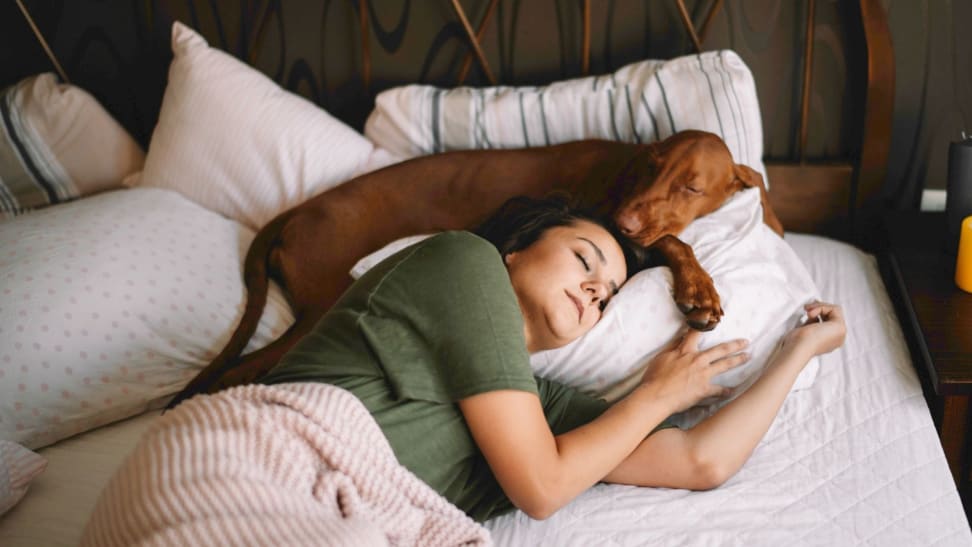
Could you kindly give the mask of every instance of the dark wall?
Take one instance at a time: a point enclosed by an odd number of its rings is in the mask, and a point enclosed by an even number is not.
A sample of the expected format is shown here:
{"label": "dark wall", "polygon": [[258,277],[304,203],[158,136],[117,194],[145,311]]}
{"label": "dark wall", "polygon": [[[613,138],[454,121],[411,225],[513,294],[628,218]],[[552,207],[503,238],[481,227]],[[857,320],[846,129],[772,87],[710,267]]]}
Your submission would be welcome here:
{"label": "dark wall", "polygon": [[949,142],[959,139],[961,131],[972,134],[972,34],[967,25],[972,21],[972,0],[895,0],[889,3],[889,19],[894,41],[897,71],[894,126],[889,170],[891,190],[899,194],[895,204],[917,203],[922,187],[944,189],[947,170],[947,152]]}
{"label": "dark wall", "polygon": [[[198,29],[215,46],[225,49],[360,129],[378,91],[405,81],[453,86],[469,48],[449,0],[373,0],[366,2],[372,69],[371,87],[363,88],[358,2],[354,0],[231,0],[188,1],[24,0],[72,81],[90,90],[145,144],[150,136],[164,88],[170,22],[178,19]],[[897,87],[887,198],[899,208],[917,205],[922,186],[944,188],[947,145],[964,127],[972,131],[972,33],[958,31],[963,21],[972,21],[972,0],[885,0],[896,52]],[[782,160],[797,159],[802,59],[807,2],[791,0],[734,0],[724,3],[712,24],[703,49],[735,49],[754,72],[762,109],[766,158]],[[854,0],[816,1],[815,47],[806,158],[821,161],[851,157],[857,153],[864,77],[863,53]],[[581,75],[581,2],[577,0],[501,0],[483,41],[491,68],[503,84],[532,84]],[[591,73],[602,73],[643,58],[666,58],[693,52],[673,0],[594,0],[592,4]],[[0,3],[0,86],[51,66],[13,1]],[[475,27],[486,10],[489,0],[465,0],[461,2]],[[713,0],[685,0],[698,27]],[[488,84],[475,65],[466,81],[472,85]]]}

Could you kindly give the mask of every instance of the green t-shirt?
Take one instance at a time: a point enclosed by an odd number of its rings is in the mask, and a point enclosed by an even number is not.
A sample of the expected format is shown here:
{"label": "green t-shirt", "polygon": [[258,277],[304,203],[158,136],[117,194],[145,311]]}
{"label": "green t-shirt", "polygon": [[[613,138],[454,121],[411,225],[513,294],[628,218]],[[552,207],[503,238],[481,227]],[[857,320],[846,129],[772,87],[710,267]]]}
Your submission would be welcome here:
{"label": "green t-shirt", "polygon": [[398,252],[363,275],[263,380],[267,384],[312,381],[330,383],[351,391],[364,403],[379,424],[401,464],[479,522],[513,509],[474,442],[456,402],[466,397],[495,390],[514,389],[539,394],[550,429],[557,435],[589,422],[606,410],[607,403],[556,383],[532,376],[524,335],[522,317],[506,268],[497,250],[488,242],[468,232],[445,232]]}

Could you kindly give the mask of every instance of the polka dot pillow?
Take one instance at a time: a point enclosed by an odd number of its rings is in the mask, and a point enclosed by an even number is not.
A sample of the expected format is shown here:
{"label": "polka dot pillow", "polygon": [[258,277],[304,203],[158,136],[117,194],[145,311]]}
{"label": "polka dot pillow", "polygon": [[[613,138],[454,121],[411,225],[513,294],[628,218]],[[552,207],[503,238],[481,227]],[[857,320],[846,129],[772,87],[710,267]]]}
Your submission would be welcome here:
{"label": "polka dot pillow", "polygon": [[[242,313],[245,294],[241,279],[242,258],[255,233],[166,189],[140,188],[115,191],[60,205],[0,223],[0,437],[34,448],[162,405],[222,348]],[[272,287],[266,312],[247,352],[260,347],[281,334],[294,319],[278,288]]]}

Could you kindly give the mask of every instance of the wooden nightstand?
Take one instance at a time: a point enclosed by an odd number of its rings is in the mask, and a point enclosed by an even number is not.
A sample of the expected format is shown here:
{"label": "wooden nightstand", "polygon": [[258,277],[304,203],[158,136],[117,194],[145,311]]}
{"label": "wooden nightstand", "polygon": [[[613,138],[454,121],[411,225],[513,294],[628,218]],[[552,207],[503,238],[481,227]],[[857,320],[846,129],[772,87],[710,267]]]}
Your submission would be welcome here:
{"label": "wooden nightstand", "polygon": [[972,295],[957,288],[954,282],[955,260],[954,250],[946,250],[944,213],[928,213],[897,211],[885,215],[886,248],[879,254],[884,278],[906,336],[930,406],[950,468],[960,490],[966,495],[970,493],[970,422],[970,396],[972,392]]}

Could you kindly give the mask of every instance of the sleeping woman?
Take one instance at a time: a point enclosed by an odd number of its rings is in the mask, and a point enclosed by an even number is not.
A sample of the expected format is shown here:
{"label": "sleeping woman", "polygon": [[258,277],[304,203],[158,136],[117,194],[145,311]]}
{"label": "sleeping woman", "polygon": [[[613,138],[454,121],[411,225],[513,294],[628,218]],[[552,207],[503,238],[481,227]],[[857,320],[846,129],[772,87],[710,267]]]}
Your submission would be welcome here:
{"label": "sleeping woman", "polygon": [[[669,488],[712,489],[734,475],[768,429],[795,379],[811,357],[836,349],[844,340],[845,326],[839,306],[816,302],[805,307],[809,321],[788,333],[762,377],[744,393],[689,431],[666,426],[666,418],[708,397],[728,395],[726,389],[711,382],[713,377],[748,360],[745,341],[736,340],[700,350],[698,332],[684,331],[652,360],[638,388],[613,405],[559,384],[532,376],[528,353],[562,346],[586,333],[600,319],[605,307],[636,266],[632,246],[599,217],[571,209],[560,199],[531,200],[520,198],[510,202],[477,232],[448,232],[433,236],[390,257],[363,275],[307,335],[261,382],[270,385],[327,383],[347,390],[365,405],[402,465],[475,520],[483,521],[518,507],[532,518],[545,519],[598,481]],[[211,396],[202,395],[181,404],[190,407]]]}
{"label": "sleeping woman", "polygon": [[477,520],[484,520],[515,507],[535,518],[546,518],[597,481],[706,490],[722,483],[738,470],[767,429],[800,370],[812,356],[839,346],[845,332],[838,307],[816,303],[807,310],[809,318],[823,317],[825,323],[812,323],[795,330],[761,382],[708,421],[688,431],[667,428],[648,436],[670,415],[724,390],[710,378],[747,360],[745,341],[733,341],[699,352],[699,333],[689,332],[656,358],[638,390],[610,408],[602,401],[531,375],[528,353],[563,346],[591,329],[636,262],[625,239],[595,217],[571,210],[557,198],[538,202],[512,201],[480,230],[485,240],[470,233],[445,233],[404,251],[367,274],[263,382],[269,383],[318,381],[344,387],[364,401],[404,465]]}

